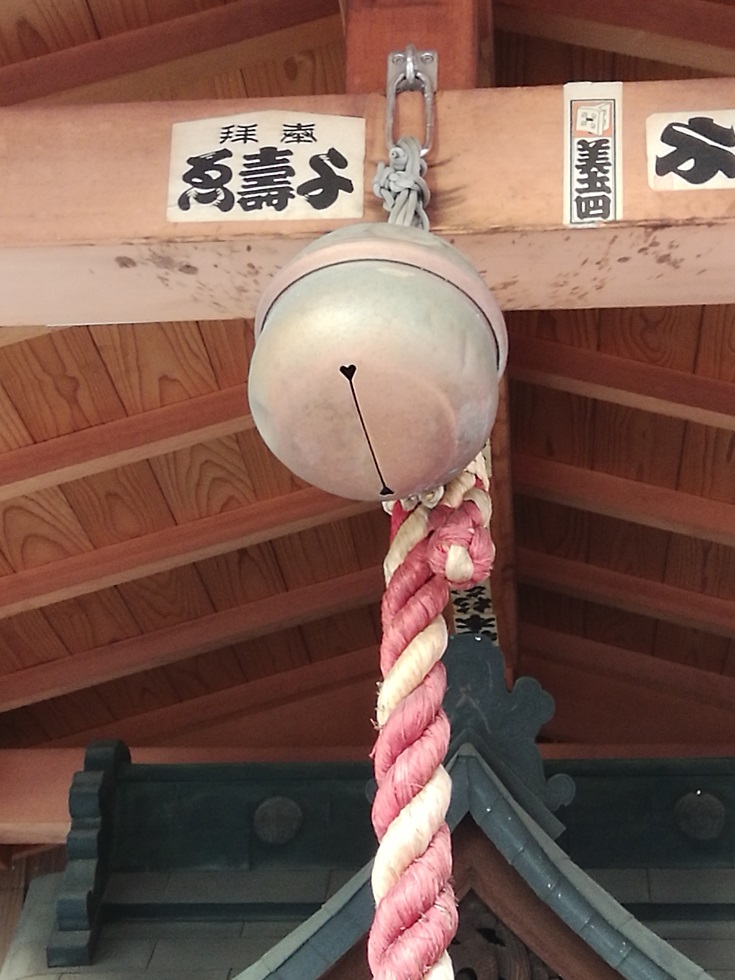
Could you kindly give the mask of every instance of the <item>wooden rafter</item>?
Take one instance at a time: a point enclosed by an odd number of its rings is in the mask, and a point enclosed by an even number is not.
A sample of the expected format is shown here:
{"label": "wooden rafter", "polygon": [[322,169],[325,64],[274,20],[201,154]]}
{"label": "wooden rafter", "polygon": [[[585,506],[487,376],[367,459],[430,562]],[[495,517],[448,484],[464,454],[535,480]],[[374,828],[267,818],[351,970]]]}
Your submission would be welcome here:
{"label": "wooden rafter", "polygon": [[735,385],[728,381],[704,377],[648,363],[535,338],[513,336],[508,372],[513,379],[550,388],[702,424],[735,431]]}
{"label": "wooden rafter", "polygon": [[[219,692],[203,695],[174,704],[142,712],[128,721],[134,732],[134,741],[142,745],[158,745],[183,734],[192,736],[191,744],[203,744],[202,734],[209,726],[228,719],[261,716],[278,709],[297,710],[299,702],[369,678],[373,685],[379,676],[376,647],[369,647],[301,666],[231,687]],[[48,745],[62,747],[86,743],[91,740],[119,737],[121,722],[117,721],[91,727],[77,734],[51,740]],[[366,740],[365,745],[367,755],[372,740]],[[366,717],[372,716],[372,704]],[[236,743],[243,746],[242,739]]]}
{"label": "wooden rafter", "polygon": [[548,727],[549,734],[564,741],[617,742],[652,742],[683,743],[689,740],[703,747],[706,743],[723,745],[730,751],[735,737],[735,678],[715,674],[576,636],[522,623],[520,633],[522,670],[530,673],[551,691],[557,702],[557,713]]}
{"label": "wooden rafter", "polygon": [[709,0],[649,0],[637,4],[624,0],[495,0],[493,5],[496,28],[600,50],[604,50],[640,58],[699,69],[709,74],[732,75],[735,70],[735,12],[730,5]]}
{"label": "wooden rafter", "polygon": [[728,637],[735,637],[735,604],[730,600],[623,573],[611,569],[534,551],[519,547],[516,554],[516,570],[519,581],[563,594],[663,620],[682,626]]}
{"label": "wooden rafter", "polygon": [[[299,0],[299,4],[274,0],[235,0],[229,3],[25,60],[0,68],[0,105],[42,101],[122,101],[144,95],[150,99],[153,92],[188,74],[200,76],[219,74],[257,59],[273,58],[280,50],[286,55],[302,50],[315,42],[323,44],[341,34],[337,0]],[[299,47],[299,31],[305,32]],[[312,25],[306,34],[303,25]]]}
{"label": "wooden rafter", "polygon": [[374,505],[337,498],[311,486],[289,494],[257,502],[248,506],[205,517],[56,561],[50,565],[37,566],[0,579],[0,618],[141,578],[208,558],[365,512]]}
{"label": "wooden rafter", "polygon": [[716,542],[735,548],[735,505],[670,489],[524,454],[514,454],[512,464],[514,488],[517,493],[643,525]]}
{"label": "wooden rafter", "polygon": [[203,442],[250,429],[255,425],[247,408],[247,388],[245,384],[202,395],[121,419],[98,425],[4,453],[0,458],[0,501],[5,500],[125,465],[171,452]]}
{"label": "wooden rafter", "polygon": [[305,586],[229,609],[119,641],[65,658],[32,666],[5,676],[0,691],[0,712],[41,701],[139,672],[175,662],[220,648],[366,605],[379,599],[383,586],[382,568],[368,568],[333,579]]}

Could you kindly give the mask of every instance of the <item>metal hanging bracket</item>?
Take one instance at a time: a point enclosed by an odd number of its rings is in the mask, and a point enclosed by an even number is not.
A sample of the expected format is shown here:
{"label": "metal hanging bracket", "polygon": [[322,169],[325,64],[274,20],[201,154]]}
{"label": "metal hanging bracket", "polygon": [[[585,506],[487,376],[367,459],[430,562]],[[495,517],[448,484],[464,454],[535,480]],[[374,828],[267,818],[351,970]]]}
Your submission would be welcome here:
{"label": "metal hanging bracket", "polygon": [[438,84],[438,59],[437,52],[433,50],[418,51],[413,44],[409,44],[404,52],[395,51],[390,53],[387,60],[387,73],[386,92],[387,96],[386,117],[386,141],[389,151],[395,146],[394,129],[395,106],[398,93],[406,91],[419,91],[423,92],[425,122],[421,156],[425,156],[431,148],[434,125],[434,99]]}

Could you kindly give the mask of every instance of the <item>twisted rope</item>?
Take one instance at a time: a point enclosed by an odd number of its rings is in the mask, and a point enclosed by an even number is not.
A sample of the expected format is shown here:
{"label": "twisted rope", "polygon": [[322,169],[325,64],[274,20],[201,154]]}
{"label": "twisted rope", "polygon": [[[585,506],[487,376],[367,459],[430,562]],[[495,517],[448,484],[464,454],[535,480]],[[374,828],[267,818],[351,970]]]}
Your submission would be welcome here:
{"label": "twisted rope", "polygon": [[389,152],[389,164],[379,162],[372,186],[375,195],[383,199],[383,209],[389,212],[388,223],[406,226],[416,226],[429,231],[429,221],[425,209],[430,199],[430,189],[424,177],[427,165],[421,154],[421,146],[415,137],[401,137]]}
{"label": "twisted rope", "polygon": [[377,790],[372,809],[373,824],[379,843],[371,877],[376,910],[368,944],[368,960],[374,980],[452,980],[454,973],[447,949],[457,929],[458,916],[451,878],[451,837],[445,819],[451,796],[451,781],[442,764],[448,748],[450,728],[442,703],[446,685],[445,669],[440,662],[447,645],[447,627],[441,614],[451,590],[481,581],[490,573],[495,550],[489,532],[491,508],[484,458],[480,455],[438,495],[420,500],[394,504],[391,520],[391,543],[384,565],[386,588],[382,604],[383,637],[380,652],[381,683],[377,708],[378,734],[373,754]]}

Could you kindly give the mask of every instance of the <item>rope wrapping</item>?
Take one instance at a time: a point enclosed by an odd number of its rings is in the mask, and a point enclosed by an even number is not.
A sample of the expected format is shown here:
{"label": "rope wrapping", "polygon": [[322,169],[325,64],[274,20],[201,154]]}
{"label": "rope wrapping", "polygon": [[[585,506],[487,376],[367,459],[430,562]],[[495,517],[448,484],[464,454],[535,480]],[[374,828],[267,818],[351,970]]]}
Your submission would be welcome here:
{"label": "rope wrapping", "polygon": [[389,152],[389,164],[379,162],[376,175],[372,185],[373,193],[383,200],[383,207],[389,214],[388,223],[406,226],[414,226],[429,230],[429,220],[425,210],[430,200],[430,189],[424,177],[427,167],[426,161],[421,155],[421,147],[416,137],[401,137]]}
{"label": "rope wrapping", "polygon": [[372,754],[377,788],[372,810],[373,825],[379,842],[371,880],[377,909],[368,941],[368,960],[374,980],[451,980],[454,975],[447,949],[457,929],[458,915],[451,879],[451,835],[445,819],[451,796],[451,781],[442,764],[449,746],[450,726],[442,707],[447,678],[441,660],[449,638],[442,614],[451,589],[481,581],[489,574],[495,550],[488,530],[491,508],[484,459],[481,455],[439,494],[393,505],[391,520],[391,543],[384,565],[386,588],[381,609],[383,632],[380,653],[381,683],[377,708],[378,737]]}

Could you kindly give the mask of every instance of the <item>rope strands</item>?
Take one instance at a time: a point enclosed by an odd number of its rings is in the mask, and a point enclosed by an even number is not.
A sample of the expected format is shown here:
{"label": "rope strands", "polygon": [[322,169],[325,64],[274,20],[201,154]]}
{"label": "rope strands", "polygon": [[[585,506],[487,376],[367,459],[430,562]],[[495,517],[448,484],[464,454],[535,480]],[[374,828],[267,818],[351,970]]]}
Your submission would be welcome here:
{"label": "rope strands", "polygon": [[447,680],[441,660],[449,638],[442,613],[451,589],[480,582],[489,574],[495,552],[489,530],[491,507],[484,457],[480,455],[442,491],[393,505],[391,517],[391,543],[384,565],[386,587],[381,610],[383,633],[380,654],[381,682],[377,707],[378,734],[373,753],[377,789],[371,816],[379,845],[371,875],[376,912],[368,943],[368,960],[374,980],[450,980],[454,975],[447,949],[457,929],[458,917],[451,877],[451,835],[445,819],[451,796],[451,781],[442,764],[449,744],[449,721],[441,707]]}
{"label": "rope strands", "polygon": [[425,210],[430,200],[430,189],[424,177],[427,167],[426,161],[421,154],[421,147],[416,137],[402,137],[389,149],[389,163],[378,162],[376,175],[372,184],[373,194],[383,200],[383,207],[389,214],[388,223],[419,227],[429,231],[429,220]]}

